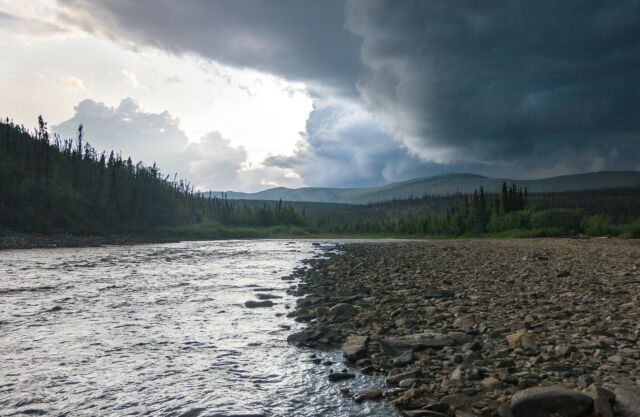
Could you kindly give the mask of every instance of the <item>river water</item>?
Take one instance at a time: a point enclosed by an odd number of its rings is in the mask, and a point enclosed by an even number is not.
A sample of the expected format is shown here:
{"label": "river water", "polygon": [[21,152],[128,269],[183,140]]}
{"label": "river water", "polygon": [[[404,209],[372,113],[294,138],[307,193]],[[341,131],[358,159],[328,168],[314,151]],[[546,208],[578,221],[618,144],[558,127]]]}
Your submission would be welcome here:
{"label": "river water", "polygon": [[[375,386],[383,387],[382,377],[357,375],[356,379],[338,383],[328,382],[328,371],[343,369],[341,351],[298,348],[285,343],[287,335],[305,326],[285,316],[296,300],[284,292],[292,283],[280,279],[302,265],[301,260],[320,255],[329,247],[308,241],[263,240],[259,241],[220,241],[89,248],[0,251],[0,415],[118,415],[231,416],[237,415],[292,416],[396,416],[395,411],[385,403],[356,404],[340,390],[347,387],[353,393]],[[257,292],[281,296],[271,308],[247,309],[243,302],[256,299]]]}

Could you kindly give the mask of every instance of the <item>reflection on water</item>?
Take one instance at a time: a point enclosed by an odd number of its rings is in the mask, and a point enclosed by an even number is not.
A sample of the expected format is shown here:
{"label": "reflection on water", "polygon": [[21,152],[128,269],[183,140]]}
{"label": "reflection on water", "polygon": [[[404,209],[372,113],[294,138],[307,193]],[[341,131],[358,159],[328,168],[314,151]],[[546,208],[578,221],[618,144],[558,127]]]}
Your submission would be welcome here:
{"label": "reflection on water", "polygon": [[[384,383],[380,378],[359,375],[356,379],[337,384],[328,382],[327,372],[343,368],[341,351],[306,350],[287,345],[286,336],[304,326],[285,316],[295,299],[284,292],[293,283],[281,280],[304,260],[324,250],[308,241],[222,241],[74,249],[17,250],[0,252],[0,415],[132,415],[136,414],[205,416],[242,414],[320,416],[397,415],[388,405],[381,403],[355,404],[339,392],[346,387],[354,392]],[[256,299],[256,293],[276,294],[272,308],[246,309],[243,302]],[[315,364],[317,357],[325,364]]]}

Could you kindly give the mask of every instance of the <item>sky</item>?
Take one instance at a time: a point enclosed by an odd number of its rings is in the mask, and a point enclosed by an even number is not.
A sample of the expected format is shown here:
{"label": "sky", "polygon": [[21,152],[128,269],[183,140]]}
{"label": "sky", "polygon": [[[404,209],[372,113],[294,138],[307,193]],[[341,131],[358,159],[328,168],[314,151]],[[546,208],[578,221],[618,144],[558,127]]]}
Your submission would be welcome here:
{"label": "sky", "polygon": [[75,137],[80,123],[84,128],[84,137],[99,151],[115,151],[150,165],[155,162],[165,174],[190,180],[199,190],[256,191],[276,186],[362,187],[451,172],[467,172],[496,177],[527,179],[601,170],[640,170],[640,1],[591,2],[489,1],[483,2],[352,0],[317,1],[303,0],[248,1],[168,0],[0,0],[0,116],[31,127],[42,114],[52,131],[64,137]]}

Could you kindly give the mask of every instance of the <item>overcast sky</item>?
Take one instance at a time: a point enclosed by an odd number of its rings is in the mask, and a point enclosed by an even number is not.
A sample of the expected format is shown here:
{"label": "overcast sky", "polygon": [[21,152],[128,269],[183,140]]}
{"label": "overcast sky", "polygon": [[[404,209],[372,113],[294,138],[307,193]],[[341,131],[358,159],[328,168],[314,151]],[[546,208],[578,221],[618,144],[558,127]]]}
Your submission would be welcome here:
{"label": "overcast sky", "polygon": [[466,172],[523,179],[608,169],[640,170],[640,1],[590,2],[490,1],[477,2],[364,0],[336,1],[81,0],[0,0],[0,115],[32,127],[41,113],[55,132],[72,138],[81,122],[87,139],[99,150],[115,150],[149,164],[156,162],[163,172],[189,179],[200,189],[255,191],[275,186],[369,186],[449,172]]}

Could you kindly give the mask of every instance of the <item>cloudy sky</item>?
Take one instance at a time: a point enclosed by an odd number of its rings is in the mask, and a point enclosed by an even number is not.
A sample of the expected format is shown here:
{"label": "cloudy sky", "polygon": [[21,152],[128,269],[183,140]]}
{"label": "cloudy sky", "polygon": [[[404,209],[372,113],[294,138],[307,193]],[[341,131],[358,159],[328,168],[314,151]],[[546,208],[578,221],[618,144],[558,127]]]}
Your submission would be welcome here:
{"label": "cloudy sky", "polygon": [[99,150],[115,150],[149,164],[157,162],[163,172],[187,178],[200,189],[255,191],[275,186],[368,186],[449,172],[466,172],[523,179],[607,169],[640,169],[640,1],[592,2],[490,1],[479,2],[363,0],[331,1],[278,0],[274,1],[142,0],[0,0],[0,115],[31,127],[41,113],[55,133],[72,138],[81,122],[87,139]]}

